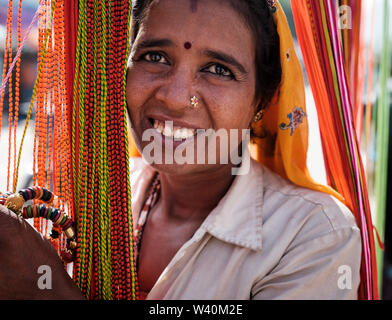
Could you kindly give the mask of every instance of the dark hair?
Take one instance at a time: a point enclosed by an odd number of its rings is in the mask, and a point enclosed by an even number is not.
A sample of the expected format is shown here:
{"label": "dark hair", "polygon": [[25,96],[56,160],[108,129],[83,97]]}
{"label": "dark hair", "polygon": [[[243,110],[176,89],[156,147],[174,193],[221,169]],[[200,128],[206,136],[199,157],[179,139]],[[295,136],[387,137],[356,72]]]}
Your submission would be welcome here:
{"label": "dark hair", "polygon": [[[281,82],[282,73],[280,57],[280,42],[275,23],[270,9],[266,0],[227,0],[235,10],[240,13],[244,21],[253,33],[256,43],[255,63],[256,67],[256,77],[255,100],[260,99],[260,104],[258,110],[266,108],[272,99]],[[133,43],[139,31],[140,26],[147,14],[150,7],[157,0],[135,0],[133,3],[131,41]],[[189,0],[195,2],[198,0]]]}

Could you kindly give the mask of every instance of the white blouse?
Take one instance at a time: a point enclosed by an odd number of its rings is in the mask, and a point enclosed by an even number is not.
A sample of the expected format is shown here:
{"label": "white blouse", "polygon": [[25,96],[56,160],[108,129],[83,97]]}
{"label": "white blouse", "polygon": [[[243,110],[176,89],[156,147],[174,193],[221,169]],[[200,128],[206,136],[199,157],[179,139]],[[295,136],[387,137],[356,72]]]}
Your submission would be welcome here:
{"label": "white blouse", "polygon": [[[229,190],[207,217],[191,238],[178,251],[164,270],[148,295],[147,299],[229,300],[270,299],[357,299],[357,291],[360,279],[361,243],[360,231],[351,212],[336,199],[328,195],[296,186],[251,159],[248,174],[236,176]],[[133,222],[134,227],[153,177],[154,170],[139,158],[131,158],[130,162]]]}

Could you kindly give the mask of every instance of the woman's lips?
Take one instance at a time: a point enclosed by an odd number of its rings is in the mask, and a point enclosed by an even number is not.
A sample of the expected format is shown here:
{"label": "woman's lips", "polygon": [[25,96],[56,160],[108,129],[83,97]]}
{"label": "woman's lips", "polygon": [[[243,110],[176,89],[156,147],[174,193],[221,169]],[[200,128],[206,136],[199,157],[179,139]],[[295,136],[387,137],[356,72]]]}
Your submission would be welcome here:
{"label": "woman's lips", "polygon": [[141,126],[146,130],[151,130],[148,136],[151,137],[155,137],[156,140],[164,145],[171,145],[175,148],[180,145],[189,141],[192,141],[194,137],[199,133],[199,129],[191,128],[178,125],[178,122],[173,120],[160,120],[148,117],[143,122],[145,123]]}
{"label": "woman's lips", "polygon": [[196,134],[196,129],[177,126],[174,126],[172,121],[162,121],[154,119],[151,119],[154,128],[160,133],[166,137],[176,139],[186,139],[192,137]]}

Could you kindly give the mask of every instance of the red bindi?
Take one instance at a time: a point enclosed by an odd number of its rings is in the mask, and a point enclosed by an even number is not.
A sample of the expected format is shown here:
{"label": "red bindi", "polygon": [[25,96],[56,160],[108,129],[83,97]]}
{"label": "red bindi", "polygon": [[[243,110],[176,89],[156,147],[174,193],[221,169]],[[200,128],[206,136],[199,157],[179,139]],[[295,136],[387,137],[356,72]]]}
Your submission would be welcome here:
{"label": "red bindi", "polygon": [[193,45],[189,42],[185,42],[184,44],[184,48],[186,49],[190,49],[192,46]]}

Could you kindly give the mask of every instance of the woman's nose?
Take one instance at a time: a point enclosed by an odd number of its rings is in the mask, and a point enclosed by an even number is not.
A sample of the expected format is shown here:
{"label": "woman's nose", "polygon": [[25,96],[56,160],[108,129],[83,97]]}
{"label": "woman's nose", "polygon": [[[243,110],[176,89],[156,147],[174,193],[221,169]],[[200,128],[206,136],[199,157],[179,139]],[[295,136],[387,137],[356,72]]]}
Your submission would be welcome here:
{"label": "woman's nose", "polygon": [[196,93],[193,91],[195,79],[194,74],[189,68],[183,67],[173,71],[164,81],[163,83],[156,92],[155,97],[162,102],[169,108],[173,110],[181,110],[186,108],[190,106],[190,97]]}

